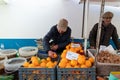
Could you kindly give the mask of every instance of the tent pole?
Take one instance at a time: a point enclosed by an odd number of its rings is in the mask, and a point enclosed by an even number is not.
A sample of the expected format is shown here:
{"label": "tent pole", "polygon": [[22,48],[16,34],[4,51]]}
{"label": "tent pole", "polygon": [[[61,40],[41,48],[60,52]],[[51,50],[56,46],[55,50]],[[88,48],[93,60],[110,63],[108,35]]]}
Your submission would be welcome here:
{"label": "tent pole", "polygon": [[83,5],[83,12],[82,25],[82,35],[80,36],[84,37],[84,25],[85,19],[84,21],[85,17],[85,6],[86,0],[84,0]]}
{"label": "tent pole", "polygon": [[88,21],[88,17],[89,5],[89,1],[88,0],[84,0],[83,11],[83,17],[82,30],[82,36],[84,40],[84,52],[86,56],[87,43],[87,31]]}
{"label": "tent pole", "polygon": [[89,0],[84,1],[86,2],[85,5],[85,10],[84,23],[84,51],[86,55],[87,45],[87,33],[88,21],[89,8]]}
{"label": "tent pole", "polygon": [[[97,32],[96,45],[96,50],[97,52],[95,56],[95,60],[96,62],[94,63],[97,63],[97,62],[96,58],[99,52],[99,45],[101,32],[102,22],[102,16],[104,12],[105,0],[101,0],[101,7],[100,14],[98,27],[98,32],[97,30],[98,34]],[[94,64],[96,65],[98,64]]]}

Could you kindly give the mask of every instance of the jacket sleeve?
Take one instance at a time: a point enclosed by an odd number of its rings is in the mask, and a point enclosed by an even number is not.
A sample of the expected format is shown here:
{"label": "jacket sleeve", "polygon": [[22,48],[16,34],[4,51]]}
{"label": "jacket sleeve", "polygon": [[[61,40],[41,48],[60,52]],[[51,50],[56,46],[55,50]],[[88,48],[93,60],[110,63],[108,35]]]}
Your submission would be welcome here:
{"label": "jacket sleeve", "polygon": [[98,24],[99,23],[95,24],[89,34],[89,38],[90,46],[94,46],[95,48],[96,44],[96,40],[97,34]]}
{"label": "jacket sleeve", "polygon": [[112,35],[112,39],[115,44],[117,49],[120,49],[120,45],[119,38],[117,32],[117,30],[114,26],[114,30]]}
{"label": "jacket sleeve", "polygon": [[63,34],[63,38],[67,39],[63,42],[58,44],[58,47],[61,48],[65,48],[66,45],[70,43],[71,34],[71,30],[70,27],[64,36]]}
{"label": "jacket sleeve", "polygon": [[43,41],[43,46],[45,51],[48,52],[50,50],[50,46],[49,42],[51,38],[53,33],[53,29],[51,28],[49,32],[44,36]]}

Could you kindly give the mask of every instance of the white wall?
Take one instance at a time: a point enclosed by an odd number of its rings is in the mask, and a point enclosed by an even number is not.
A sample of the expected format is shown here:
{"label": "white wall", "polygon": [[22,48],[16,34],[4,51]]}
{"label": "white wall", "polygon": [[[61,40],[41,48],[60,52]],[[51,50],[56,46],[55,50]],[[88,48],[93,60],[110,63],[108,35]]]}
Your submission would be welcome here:
{"label": "white wall", "polygon": [[[44,36],[54,24],[56,24],[60,18],[66,18],[69,22],[69,26],[71,27],[72,31],[72,36],[76,38],[81,38],[82,21],[83,5],[84,4],[79,4],[75,2],[73,1],[75,0],[7,0],[8,4],[6,5],[0,5],[0,38],[40,38]],[[100,4],[98,5],[92,5],[90,4],[89,12],[89,16],[88,31],[87,35],[92,27],[95,23],[99,21]],[[117,27],[119,36],[120,36],[120,31],[119,33],[120,27],[120,22],[119,24],[120,18],[120,8],[107,6],[105,7],[105,11],[111,11],[114,13],[114,17],[112,21],[115,26]]]}

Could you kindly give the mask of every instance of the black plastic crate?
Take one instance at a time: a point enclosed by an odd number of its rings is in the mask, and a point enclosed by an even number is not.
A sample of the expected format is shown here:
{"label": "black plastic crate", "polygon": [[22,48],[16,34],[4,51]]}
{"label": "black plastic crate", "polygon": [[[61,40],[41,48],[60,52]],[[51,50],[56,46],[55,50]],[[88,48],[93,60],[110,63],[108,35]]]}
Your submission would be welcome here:
{"label": "black plastic crate", "polygon": [[95,67],[89,68],[58,68],[57,66],[57,80],[96,80],[96,68]]}
{"label": "black plastic crate", "polygon": [[21,67],[19,70],[19,80],[56,80],[56,68],[25,68]]}

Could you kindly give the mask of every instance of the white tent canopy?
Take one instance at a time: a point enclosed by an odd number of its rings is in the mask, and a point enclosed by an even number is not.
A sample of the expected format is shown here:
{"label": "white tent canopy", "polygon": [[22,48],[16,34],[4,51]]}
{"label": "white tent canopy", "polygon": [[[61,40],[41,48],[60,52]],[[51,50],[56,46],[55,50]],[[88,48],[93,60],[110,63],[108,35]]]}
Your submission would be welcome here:
{"label": "white tent canopy", "polygon": [[[105,0],[105,5],[109,6],[120,7],[120,0]],[[100,5],[101,1],[102,0],[89,0],[90,4],[96,4]],[[85,1],[84,0],[80,0],[81,3]]]}

